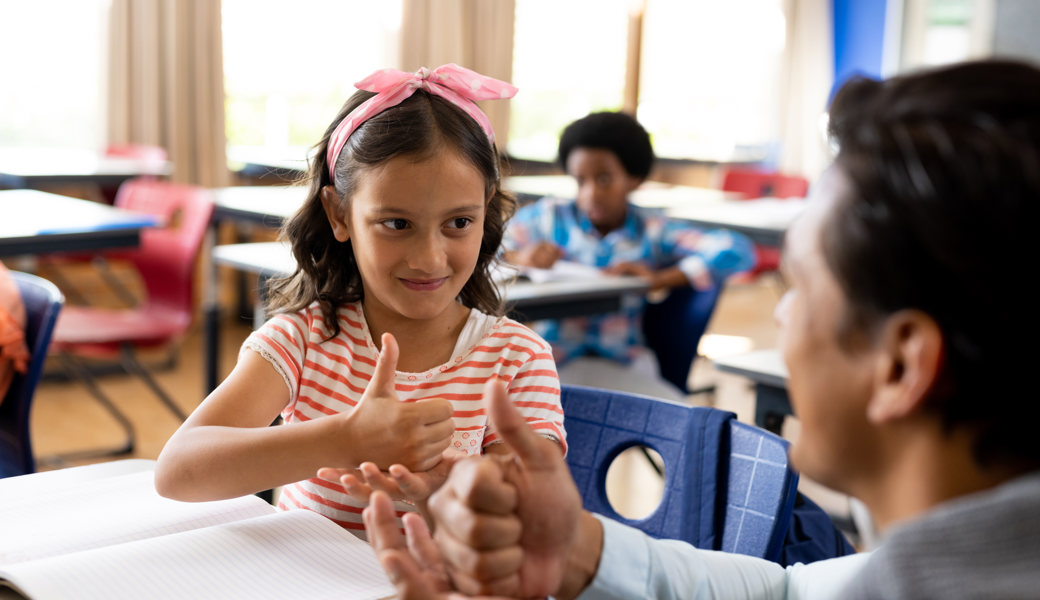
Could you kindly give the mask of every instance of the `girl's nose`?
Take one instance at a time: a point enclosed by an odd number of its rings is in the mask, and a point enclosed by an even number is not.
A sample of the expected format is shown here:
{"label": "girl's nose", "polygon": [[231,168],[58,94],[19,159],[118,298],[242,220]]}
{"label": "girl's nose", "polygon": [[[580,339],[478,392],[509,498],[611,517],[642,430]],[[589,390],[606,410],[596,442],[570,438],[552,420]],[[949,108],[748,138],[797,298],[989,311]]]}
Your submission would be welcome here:
{"label": "girl's nose", "polygon": [[410,268],[426,273],[435,274],[447,264],[446,253],[442,237],[437,234],[419,235],[409,252],[408,263]]}

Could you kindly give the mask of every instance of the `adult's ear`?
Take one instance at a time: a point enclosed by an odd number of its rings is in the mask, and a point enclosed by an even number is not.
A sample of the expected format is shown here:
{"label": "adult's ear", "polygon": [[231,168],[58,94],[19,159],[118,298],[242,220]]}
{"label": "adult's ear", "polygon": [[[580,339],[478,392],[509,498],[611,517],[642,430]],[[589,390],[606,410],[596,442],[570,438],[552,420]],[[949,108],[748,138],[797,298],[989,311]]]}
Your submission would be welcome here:
{"label": "adult's ear", "polygon": [[340,242],[345,242],[349,240],[350,235],[346,216],[343,212],[340,198],[333,185],[327,185],[321,188],[320,196],[323,208],[333,231],[335,239]]}
{"label": "adult's ear", "polygon": [[874,391],[868,406],[867,417],[874,423],[881,423],[905,418],[917,412],[925,403],[939,376],[942,367],[944,342],[940,328],[933,318],[920,310],[907,309],[895,313],[887,319],[877,340],[877,356]]}

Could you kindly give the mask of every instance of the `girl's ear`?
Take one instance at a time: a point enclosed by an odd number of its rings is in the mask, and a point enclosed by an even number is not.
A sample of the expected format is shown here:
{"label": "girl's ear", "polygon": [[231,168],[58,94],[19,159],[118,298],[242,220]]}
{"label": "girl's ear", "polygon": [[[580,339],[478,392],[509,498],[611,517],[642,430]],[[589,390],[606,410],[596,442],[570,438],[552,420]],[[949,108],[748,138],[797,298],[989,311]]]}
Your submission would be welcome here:
{"label": "girl's ear", "polygon": [[875,423],[898,420],[915,414],[926,402],[939,377],[942,366],[944,341],[940,328],[931,316],[917,310],[903,310],[892,315],[884,326],[878,344],[879,351],[875,374],[875,390],[868,407],[868,418]]}
{"label": "girl's ear", "polygon": [[333,232],[335,239],[340,242],[344,242],[348,241],[350,236],[348,223],[343,213],[341,200],[333,185],[327,185],[322,188],[320,195],[322,205]]}

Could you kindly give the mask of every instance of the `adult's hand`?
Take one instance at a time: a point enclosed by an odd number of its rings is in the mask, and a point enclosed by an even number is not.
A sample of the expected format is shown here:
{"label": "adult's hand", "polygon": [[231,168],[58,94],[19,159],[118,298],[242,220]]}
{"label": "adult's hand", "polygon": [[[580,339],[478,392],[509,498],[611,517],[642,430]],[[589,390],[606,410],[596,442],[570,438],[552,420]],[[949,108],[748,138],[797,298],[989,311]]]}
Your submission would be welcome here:
{"label": "adult's hand", "polygon": [[[512,404],[502,382],[492,380],[485,389],[485,402],[490,418],[500,437],[513,453],[510,459],[468,459],[456,464],[444,486],[430,497],[429,508],[436,525],[435,538],[443,554],[454,584],[465,593],[495,593],[523,597],[547,596],[557,593],[566,574],[568,558],[578,534],[580,520],[585,525],[580,497],[557,444],[535,433]],[[510,506],[509,486],[515,490],[515,513]],[[520,525],[519,538],[513,539],[517,518]]]}
{"label": "adult's hand", "polygon": [[422,518],[413,513],[405,514],[403,519],[407,540],[399,530],[392,502],[387,494],[378,491],[371,493],[370,504],[362,513],[370,541],[382,566],[397,590],[399,598],[403,600],[460,600],[467,597],[451,591],[447,568]]}

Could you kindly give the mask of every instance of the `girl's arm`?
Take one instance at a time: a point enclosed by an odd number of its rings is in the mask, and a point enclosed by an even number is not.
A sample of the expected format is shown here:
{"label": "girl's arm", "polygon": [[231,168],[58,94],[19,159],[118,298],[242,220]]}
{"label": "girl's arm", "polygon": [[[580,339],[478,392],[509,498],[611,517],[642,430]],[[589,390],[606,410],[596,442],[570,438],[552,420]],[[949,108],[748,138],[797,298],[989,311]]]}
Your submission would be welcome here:
{"label": "girl's arm", "polygon": [[451,403],[443,399],[409,403],[398,402],[393,382],[398,353],[395,340],[386,333],[373,375],[361,400],[352,411],[277,427],[269,426],[289,401],[289,392],[279,373],[257,352],[245,351],[230,376],[210,395],[168,441],[159,458],[156,473],[156,487],[161,495],[185,501],[203,501],[244,495],[310,478],[321,466],[355,468],[367,459],[384,468],[397,462],[419,471],[430,469],[440,461],[440,454],[450,441],[453,428]]}

